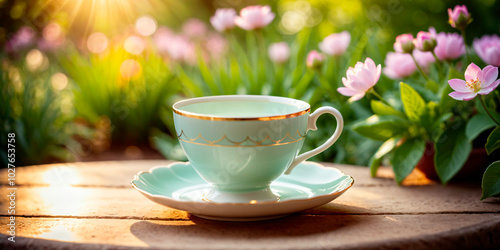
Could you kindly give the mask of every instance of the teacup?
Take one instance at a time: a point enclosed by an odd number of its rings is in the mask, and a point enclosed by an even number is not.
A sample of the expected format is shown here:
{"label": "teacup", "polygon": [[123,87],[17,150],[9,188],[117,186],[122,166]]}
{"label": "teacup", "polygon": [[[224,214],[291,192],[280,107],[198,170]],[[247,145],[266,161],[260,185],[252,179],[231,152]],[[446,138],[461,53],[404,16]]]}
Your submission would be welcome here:
{"label": "teacup", "polygon": [[[252,203],[264,201],[278,201],[279,197],[273,193],[270,187],[271,182],[283,174],[289,174],[293,168],[305,160],[316,155],[330,147],[339,137],[343,128],[343,119],[339,111],[332,107],[321,107],[310,115],[310,105],[304,101],[281,97],[269,96],[237,95],[227,96],[212,96],[182,100],[173,105],[175,130],[181,145],[191,165],[204,180],[212,186],[211,190],[204,194],[203,200],[215,202],[232,203]],[[317,129],[316,122],[319,116],[326,113],[332,115],[337,119],[336,129],[332,136],[322,145],[312,150],[298,155],[308,131]]]}

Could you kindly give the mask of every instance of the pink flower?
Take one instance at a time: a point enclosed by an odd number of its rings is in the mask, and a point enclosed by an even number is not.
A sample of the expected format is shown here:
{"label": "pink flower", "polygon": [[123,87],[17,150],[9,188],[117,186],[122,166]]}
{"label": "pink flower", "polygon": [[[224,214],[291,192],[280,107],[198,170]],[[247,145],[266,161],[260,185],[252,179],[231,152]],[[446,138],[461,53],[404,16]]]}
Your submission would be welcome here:
{"label": "pink flower", "polygon": [[435,62],[435,59],[431,52],[425,52],[418,50],[414,50],[413,52],[413,56],[414,56],[417,62],[421,68],[426,69],[430,66],[430,64]]}
{"label": "pink flower", "polygon": [[209,35],[206,41],[205,45],[206,49],[210,56],[214,59],[220,59],[224,56],[226,52],[228,47],[227,40],[217,33],[216,33]]}
{"label": "pink flower", "polygon": [[351,96],[350,101],[356,101],[362,98],[365,94],[368,91],[377,83],[380,77],[381,71],[381,66],[380,64],[376,66],[374,62],[371,58],[366,58],[365,63],[357,62],[354,68],[350,67],[346,72],[347,78],[343,77],[342,80],[345,87],[341,87],[337,89],[342,95],[347,96]]}
{"label": "pink flower", "polygon": [[240,12],[240,16],[237,16],[234,23],[243,29],[248,30],[253,30],[261,28],[266,26],[274,20],[275,14],[271,10],[270,6],[266,5],[266,6],[255,5],[257,6],[250,6],[243,8]]}
{"label": "pink flower", "polygon": [[457,100],[463,100],[467,101],[475,98],[477,94],[486,95],[493,91],[500,83],[500,79],[497,81],[498,73],[498,68],[490,65],[487,66],[482,70],[476,65],[472,62],[467,68],[465,72],[465,81],[461,79],[452,79],[448,81],[449,85],[454,91],[448,95]]}
{"label": "pink flower", "polygon": [[396,37],[396,41],[394,44],[394,48],[396,52],[405,53],[411,53],[414,49],[413,39],[413,35],[411,34],[402,34]]}
{"label": "pink flower", "polygon": [[198,19],[192,18],[185,21],[182,27],[182,34],[183,34],[190,38],[196,39],[203,38],[206,34],[208,30],[206,25],[205,24],[205,23]]}
{"label": "pink flower", "polygon": [[170,41],[175,35],[175,34],[170,28],[163,26],[159,27],[153,35],[153,40],[156,46],[157,50],[160,54],[164,54],[168,53],[168,49]]}
{"label": "pink flower", "polygon": [[500,66],[500,36],[496,35],[492,35],[490,36],[486,35],[478,39],[479,38],[474,39],[473,44],[474,49],[477,54],[485,63],[496,66]]}
{"label": "pink flower", "polygon": [[413,74],[417,69],[415,64],[410,54],[393,52],[388,52],[385,59],[385,66],[383,70],[384,74],[388,76],[389,78],[394,79],[400,79],[405,78]]}
{"label": "pink flower", "polygon": [[348,31],[344,31],[340,33],[335,33],[330,35],[323,39],[323,41],[319,43],[319,47],[321,51],[328,55],[332,56],[336,56],[344,54],[348,47],[350,42],[351,37],[349,32]]}
{"label": "pink flower", "polygon": [[231,8],[221,8],[216,10],[215,14],[210,19],[210,21],[212,25],[217,31],[222,32],[229,30],[231,30],[235,25],[234,21],[237,15],[235,10]]}
{"label": "pink flower", "polygon": [[6,51],[11,52],[13,52],[29,46],[32,44],[35,37],[35,33],[33,29],[32,28],[27,26],[23,26],[18,30],[6,44]]}
{"label": "pink flower", "polygon": [[458,58],[465,54],[465,45],[463,39],[459,34],[453,33],[447,33],[441,32],[436,34],[436,38],[437,44],[434,51],[439,60],[449,60]]}
{"label": "pink flower", "polygon": [[307,66],[312,69],[318,69],[322,66],[325,59],[324,55],[323,55],[319,53],[315,50],[314,50],[310,52],[309,53],[306,60],[306,62]]}
{"label": "pink flower", "polygon": [[468,8],[464,5],[460,6],[461,5],[456,5],[453,10],[450,8],[448,9],[449,21],[450,25],[455,28],[464,29],[472,20],[470,14],[467,9]]}
{"label": "pink flower", "polygon": [[180,36],[175,36],[170,39],[167,47],[167,51],[170,57],[171,58],[179,62],[186,62],[193,65],[196,64],[197,60],[195,52],[195,47],[193,43],[188,40],[184,37]]}
{"label": "pink flower", "polygon": [[274,43],[269,46],[268,51],[269,56],[272,61],[280,64],[285,62],[289,59],[290,55],[290,49],[287,43],[285,42],[280,42],[278,43]]}
{"label": "pink flower", "polygon": [[430,32],[429,32],[422,31],[418,32],[417,36],[413,41],[414,44],[417,49],[421,51],[432,51],[436,46],[436,41],[434,37]]}

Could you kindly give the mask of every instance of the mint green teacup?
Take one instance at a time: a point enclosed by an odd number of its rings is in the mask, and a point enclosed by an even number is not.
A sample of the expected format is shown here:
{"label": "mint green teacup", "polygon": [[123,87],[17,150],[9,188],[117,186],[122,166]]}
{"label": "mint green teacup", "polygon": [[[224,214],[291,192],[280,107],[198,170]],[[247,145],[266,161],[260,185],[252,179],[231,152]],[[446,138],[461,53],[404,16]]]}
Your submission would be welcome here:
{"label": "mint green teacup", "polygon": [[[339,111],[331,107],[321,107],[310,115],[310,105],[306,102],[289,98],[268,96],[235,95],[231,96],[215,96],[196,98],[179,101],[173,105],[175,127],[179,141],[190,163],[200,176],[212,186],[211,190],[203,195],[206,201],[235,203],[267,201],[276,201],[280,198],[273,193],[269,186],[276,179],[284,173],[289,174],[293,168],[305,160],[327,149],[337,140],[343,130],[343,120]],[[337,119],[337,126],[335,132],[324,144],[317,148],[299,155],[298,154],[303,144],[308,130],[316,130],[316,119],[325,112],[332,115]]]}

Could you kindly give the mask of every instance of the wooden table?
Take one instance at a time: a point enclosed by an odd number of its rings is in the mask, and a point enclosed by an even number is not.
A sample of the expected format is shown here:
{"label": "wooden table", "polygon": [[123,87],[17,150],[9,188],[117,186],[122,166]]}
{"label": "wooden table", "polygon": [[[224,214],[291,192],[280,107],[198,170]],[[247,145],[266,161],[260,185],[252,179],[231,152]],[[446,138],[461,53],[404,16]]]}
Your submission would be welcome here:
{"label": "wooden table", "polygon": [[352,248],[468,248],[476,247],[495,248],[500,247],[500,198],[491,198],[485,201],[479,201],[481,192],[479,183],[454,183],[444,186],[431,182],[416,174],[406,181],[406,186],[397,186],[391,176],[389,169],[381,169],[379,178],[370,178],[368,169],[354,166],[327,164],[338,168],[355,178],[355,185],[338,199],[328,204],[280,219],[256,222],[218,222],[198,218],[181,211],[161,206],[148,200],[130,186],[129,182],[137,172],[170,162],[159,160],[143,161],[122,161],[75,163],[23,167],[16,169],[15,212],[16,233],[15,242],[8,241],[10,217],[8,213],[10,188],[6,169],[0,170],[0,217],[0,248],[94,248],[120,248],[205,249],[236,249],[291,248],[295,249]]}

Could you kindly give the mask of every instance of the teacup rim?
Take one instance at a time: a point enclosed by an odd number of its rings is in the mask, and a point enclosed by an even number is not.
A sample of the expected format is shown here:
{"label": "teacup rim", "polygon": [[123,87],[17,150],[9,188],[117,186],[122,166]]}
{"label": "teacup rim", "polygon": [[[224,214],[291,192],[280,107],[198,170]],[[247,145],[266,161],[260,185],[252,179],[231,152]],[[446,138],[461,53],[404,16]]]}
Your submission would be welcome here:
{"label": "teacup rim", "polygon": [[[256,120],[263,121],[287,119],[300,116],[309,113],[311,109],[310,104],[304,101],[296,99],[285,97],[261,95],[218,95],[216,96],[211,96],[191,98],[178,101],[172,105],[173,112],[181,116],[205,120],[222,121],[243,121]],[[291,105],[300,108],[300,110],[296,112],[281,114],[283,115],[263,116],[233,117],[221,116],[197,113],[188,111],[182,110],[180,108],[187,105],[204,102],[229,101],[261,101],[276,102]],[[300,106],[295,104],[300,102]]]}

